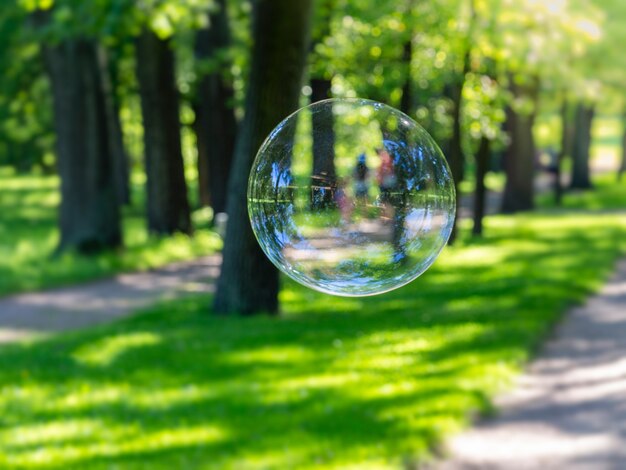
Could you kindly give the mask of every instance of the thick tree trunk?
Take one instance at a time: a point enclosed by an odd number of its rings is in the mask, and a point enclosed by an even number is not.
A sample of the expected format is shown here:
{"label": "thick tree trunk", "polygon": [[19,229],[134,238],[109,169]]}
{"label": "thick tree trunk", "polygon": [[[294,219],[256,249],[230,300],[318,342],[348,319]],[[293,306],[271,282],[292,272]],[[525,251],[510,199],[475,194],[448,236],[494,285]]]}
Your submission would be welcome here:
{"label": "thick tree trunk", "polygon": [[229,215],[221,275],[218,282],[214,306],[216,312],[250,314],[261,312],[276,313],[278,309],[279,278],[277,270],[263,253],[254,236],[249,221],[246,208],[246,197],[248,174],[257,150],[270,131],[285,117],[296,109],[298,105],[302,77],[308,49],[309,23],[312,1],[306,0],[295,2],[291,0],[257,0],[253,5],[253,36],[254,42],[250,77],[246,100],[246,114],[238,135],[229,187],[227,210]]}
{"label": "thick tree trunk", "polygon": [[[228,76],[229,62],[221,59],[215,69],[200,78],[194,108],[196,115],[195,131],[197,135],[199,183],[200,200],[202,205],[211,205],[215,213],[226,212],[227,187],[231,168],[237,130],[237,124],[234,111],[234,93],[231,80]],[[231,45],[231,35],[225,0],[219,0],[217,10],[210,15],[210,26],[197,31],[195,43],[195,55],[198,60],[215,59]]]}
{"label": "thick tree trunk", "polygon": [[576,111],[574,144],[572,158],[572,179],[570,187],[573,189],[589,189],[592,187],[590,173],[590,161],[591,135],[593,120],[595,113],[595,107],[582,104],[578,104]]}
{"label": "thick tree trunk", "polygon": [[[505,153],[504,160],[504,165],[506,176],[506,182],[502,204],[502,212],[511,213],[534,209],[534,174],[536,154],[536,149],[533,132],[535,117],[535,110],[528,114],[523,114],[514,110],[512,106],[508,106],[507,112],[506,129],[509,135],[510,143]],[[538,88],[536,84],[525,89],[514,83],[511,86],[511,90],[516,100],[525,97],[532,100],[535,108]]]}
{"label": "thick tree trunk", "polygon": [[476,156],[476,177],[473,217],[473,227],[472,234],[475,236],[482,236],[483,232],[483,222],[486,211],[486,193],[485,178],[489,168],[491,153],[491,142],[487,137],[483,136]]}
{"label": "thick tree trunk", "polygon": [[137,62],[137,71],[141,100],[144,129],[144,138],[146,159],[148,228],[151,233],[162,235],[168,235],[176,232],[191,233],[190,213],[181,144],[179,97],[175,77],[174,55],[169,43],[158,38],[154,32],[145,29],[136,42]]}
{"label": "thick tree trunk", "polygon": [[83,254],[122,246],[122,237],[113,158],[110,146],[105,94],[98,58],[98,47],[95,41],[77,38],[43,48],[53,93],[58,170],[61,180],[60,230],[61,236],[58,252],[69,249],[75,249]]}
{"label": "thick tree trunk", "polygon": [[113,158],[116,187],[116,191],[120,205],[130,204],[130,171],[129,158],[124,145],[122,129],[120,118],[120,106],[115,84],[117,75],[116,65],[112,63],[110,56],[107,50],[101,47],[99,50],[99,62],[105,96],[107,124],[108,128],[109,147]]}

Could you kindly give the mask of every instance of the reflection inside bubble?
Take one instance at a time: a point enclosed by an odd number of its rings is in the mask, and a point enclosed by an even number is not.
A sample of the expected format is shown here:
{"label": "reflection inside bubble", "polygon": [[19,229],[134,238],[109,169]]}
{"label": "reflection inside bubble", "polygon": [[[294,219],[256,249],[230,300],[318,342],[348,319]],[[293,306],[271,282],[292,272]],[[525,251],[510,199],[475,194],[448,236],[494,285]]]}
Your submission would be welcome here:
{"label": "reflection inside bubble", "polygon": [[426,131],[405,115],[386,105],[365,100],[325,100],[302,109],[282,122],[270,135],[259,151],[250,175],[248,198],[248,208],[253,229],[264,252],[283,272],[304,285],[331,294],[353,296],[378,294],[399,287],[416,278],[432,264],[450,236],[455,210],[455,195],[449,169],[440,150]]}

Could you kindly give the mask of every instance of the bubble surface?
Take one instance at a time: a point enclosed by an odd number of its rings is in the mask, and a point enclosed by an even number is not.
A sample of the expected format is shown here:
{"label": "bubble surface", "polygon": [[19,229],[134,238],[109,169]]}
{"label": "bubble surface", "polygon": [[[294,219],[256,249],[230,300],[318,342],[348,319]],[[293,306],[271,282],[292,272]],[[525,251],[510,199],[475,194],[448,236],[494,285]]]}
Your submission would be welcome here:
{"label": "bubble surface", "polygon": [[434,262],[450,236],[455,216],[455,192],[449,168],[441,151],[429,134],[417,123],[401,112],[384,104],[362,99],[330,99],[304,107],[281,122],[272,132],[260,148],[251,170],[248,189],[248,210],[253,230],[263,251],[280,270],[301,284],[325,293],[343,296],[365,296],[383,293],[407,284],[424,272]]}

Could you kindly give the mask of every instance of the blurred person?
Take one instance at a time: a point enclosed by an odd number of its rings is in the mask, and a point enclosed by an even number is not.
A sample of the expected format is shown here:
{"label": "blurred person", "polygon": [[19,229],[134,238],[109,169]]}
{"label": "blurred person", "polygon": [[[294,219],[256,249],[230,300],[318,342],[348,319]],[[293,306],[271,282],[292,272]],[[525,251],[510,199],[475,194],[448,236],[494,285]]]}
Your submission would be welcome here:
{"label": "blurred person", "polygon": [[368,180],[369,176],[369,169],[366,162],[366,155],[363,153],[358,156],[356,166],[353,173],[354,181],[355,198],[360,202],[364,202],[367,198],[369,193],[369,184]]}
{"label": "blurred person", "polygon": [[396,189],[397,183],[397,178],[393,160],[389,153],[383,148],[377,149],[376,151],[381,161],[376,176],[380,191],[380,199],[383,205],[384,209],[383,213],[385,217],[391,219],[393,216],[393,209],[391,202],[392,192]]}

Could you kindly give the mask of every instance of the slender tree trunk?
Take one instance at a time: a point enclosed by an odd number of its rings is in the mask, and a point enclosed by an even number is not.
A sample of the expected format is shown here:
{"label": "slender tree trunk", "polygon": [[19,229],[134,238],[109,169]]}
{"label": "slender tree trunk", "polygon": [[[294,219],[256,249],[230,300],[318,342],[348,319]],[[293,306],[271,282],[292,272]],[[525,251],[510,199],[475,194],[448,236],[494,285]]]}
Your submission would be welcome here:
{"label": "slender tree trunk", "polygon": [[411,63],[413,54],[412,41],[410,37],[404,44],[403,49],[403,56],[402,61],[405,68],[405,80],[402,91],[402,96],[400,106],[400,110],[407,115],[411,117],[413,110],[413,100],[412,87],[413,85],[411,73]]}
{"label": "slender tree trunk", "polygon": [[[462,126],[461,122],[462,112],[462,94],[470,64],[470,55],[469,48],[465,55],[464,60],[463,70],[457,82],[447,87],[446,94],[452,101],[452,116],[453,126],[451,138],[447,145],[446,157],[448,161],[454,181],[456,193],[460,198],[460,185],[464,178],[465,170],[465,158],[462,146]],[[458,232],[457,227],[459,215],[460,204],[457,204],[454,224],[449,241],[451,246],[456,240]]]}
{"label": "slender tree trunk", "polygon": [[153,31],[145,29],[136,42],[137,62],[137,74],[140,92],[144,127],[144,137],[146,161],[148,230],[152,233],[160,235],[168,235],[176,232],[191,233],[190,211],[185,178],[181,144],[179,97],[176,86],[174,56],[169,43],[158,38]]}
{"label": "slender tree trunk", "polygon": [[556,159],[554,173],[554,189],[555,203],[557,206],[561,206],[564,190],[562,180],[562,163],[567,156],[571,154],[571,145],[573,132],[569,115],[569,103],[566,97],[564,98],[561,108],[561,120],[562,124],[561,141],[561,147]]}
{"label": "slender tree trunk", "polygon": [[579,104],[576,109],[574,145],[572,158],[573,162],[571,188],[574,189],[589,189],[592,187],[590,173],[590,161],[591,135],[593,120],[595,113],[595,107],[582,104]]}
{"label": "slender tree trunk", "polygon": [[483,136],[476,156],[476,177],[473,219],[473,227],[472,234],[475,236],[482,236],[483,232],[483,222],[486,211],[486,197],[487,193],[485,183],[485,178],[489,168],[491,153],[491,141],[485,136]]}
{"label": "slender tree trunk", "polygon": [[117,194],[120,205],[130,204],[130,171],[129,158],[124,145],[122,129],[120,118],[120,107],[116,87],[117,67],[112,61],[108,52],[105,48],[101,47],[98,55],[105,97],[107,122],[108,128],[109,146],[113,160]]}
{"label": "slender tree trunk", "polygon": [[[336,184],[335,151],[335,135],[332,125],[325,121],[332,118],[332,112],[323,116],[313,113],[312,118],[312,141],[313,163],[311,202],[312,208],[324,208],[333,203],[333,194],[327,188]],[[312,67],[310,82],[311,90],[310,103],[315,103],[332,97],[332,80],[324,63],[318,60],[317,67]],[[319,0],[317,6],[320,17],[317,22],[314,36],[311,43],[311,51],[315,54],[315,47],[331,35],[331,24],[332,14],[335,8],[336,0]],[[332,131],[322,135],[315,130],[323,127],[330,127]]]}
{"label": "slender tree trunk", "polygon": [[229,75],[230,62],[222,58],[227,49],[231,44],[231,34],[225,0],[218,0],[218,9],[210,15],[210,26],[197,31],[195,43],[195,55],[198,60],[218,59],[219,64],[209,73],[203,75],[199,81],[196,100],[194,107],[196,114],[195,130],[197,138],[200,201],[202,205],[211,205],[215,213],[226,212],[227,186],[231,168],[237,130],[237,124],[234,109],[234,93],[231,79]]}
{"label": "slender tree trunk", "polygon": [[624,173],[626,172],[626,108],[624,109],[622,120],[623,124],[622,145],[621,163],[618,172],[618,181],[621,181]]}
{"label": "slender tree trunk", "polygon": [[216,312],[251,314],[259,312],[276,313],[278,309],[279,276],[277,270],[263,253],[252,232],[246,209],[246,195],[248,174],[257,150],[270,131],[285,117],[296,109],[298,105],[302,77],[308,49],[309,23],[312,0],[257,0],[253,5],[253,45],[251,72],[246,99],[246,114],[237,141],[229,187],[227,210],[229,214],[221,275],[218,281],[214,307]]}
{"label": "slender tree trunk", "polygon": [[[536,149],[533,132],[535,117],[535,110],[528,114],[523,114],[509,106],[507,110],[506,130],[509,134],[510,142],[504,157],[504,165],[506,176],[506,182],[502,204],[502,212],[508,213],[534,209],[534,173],[536,154]],[[538,84],[534,84],[525,89],[519,85],[512,83],[511,90],[516,100],[522,97],[531,98],[536,108]]]}
{"label": "slender tree trunk", "polygon": [[58,170],[61,180],[60,230],[61,236],[58,252],[69,249],[75,249],[83,254],[122,246],[122,237],[113,158],[110,146],[105,94],[98,59],[98,47],[95,41],[78,38],[64,41],[57,45],[44,47],[44,53],[53,93]]}
{"label": "slender tree trunk", "polygon": [[[335,151],[335,134],[332,132],[321,134],[315,129],[325,128],[329,125],[327,121],[333,117],[329,114],[320,115],[319,113],[312,113],[312,140],[313,162],[311,204],[313,208],[324,208],[333,203],[333,198],[332,191],[327,190],[328,186],[336,185]],[[324,78],[312,78],[310,81],[312,92],[310,102],[313,103],[330,98],[332,85],[331,80]]]}

